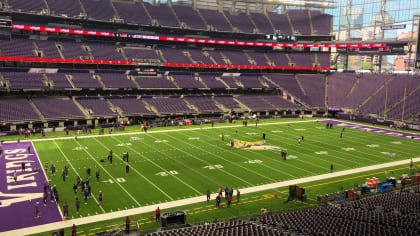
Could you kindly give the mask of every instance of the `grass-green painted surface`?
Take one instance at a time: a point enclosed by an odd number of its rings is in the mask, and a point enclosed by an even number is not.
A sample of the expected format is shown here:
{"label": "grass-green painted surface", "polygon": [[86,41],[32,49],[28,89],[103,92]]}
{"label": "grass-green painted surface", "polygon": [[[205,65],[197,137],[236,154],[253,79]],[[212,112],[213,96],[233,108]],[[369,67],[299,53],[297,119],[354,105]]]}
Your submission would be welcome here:
{"label": "grass-green painted surface", "polygon": [[[109,136],[37,142],[33,142],[43,166],[48,162],[49,170],[53,163],[56,167],[56,175],[52,176],[50,169],[47,175],[53,185],[57,185],[60,196],[60,208],[65,201],[70,205],[69,219],[111,212],[185,198],[204,195],[208,188],[213,194],[220,187],[227,186],[235,190],[253,186],[322,174],[330,172],[330,165],[334,164],[334,170],[338,171],[416,157],[420,157],[420,149],[418,141],[350,129],[346,129],[341,139],[341,128],[326,129],[325,124],[313,122],[257,126],[250,121],[247,127],[229,127],[209,129],[184,130],[177,132],[163,132],[131,135]],[[264,198],[263,194],[270,194],[281,191],[286,189],[275,190],[244,195],[244,198],[262,199],[251,203],[235,206],[221,214],[219,210],[207,211],[195,214],[195,207],[201,210],[210,209],[215,201],[177,208],[189,211],[188,221],[196,221],[252,214],[258,211],[262,205],[268,208],[271,204],[274,210],[308,205],[303,203],[283,204],[284,199]],[[85,205],[80,188],[77,195],[82,204],[78,215],[75,211],[75,195],[72,188],[78,174],[83,179],[87,178],[86,169],[91,168],[90,181],[94,197],[98,199],[99,190],[103,192],[104,200],[100,208],[91,196]],[[262,141],[262,133],[266,133],[266,145],[273,148],[265,150],[255,150],[231,149],[229,142],[234,138],[245,141]],[[318,194],[338,190],[339,182],[307,189],[308,197],[313,198]],[[88,234],[90,229],[101,228],[121,222],[114,220],[81,227],[77,230]],[[126,163],[122,159],[122,152],[129,152],[130,172],[126,175]],[[276,148],[287,148],[288,159],[284,161]],[[69,175],[64,183],[61,174],[65,165],[69,166]],[[111,148],[113,152],[113,164],[106,160]],[[343,184],[344,188],[353,186],[355,180],[349,180],[347,185]],[[399,155],[391,157],[381,152],[395,153]],[[135,216],[135,220],[147,218],[147,215]],[[99,169],[100,181],[96,181],[95,174]],[[299,145],[297,139],[304,135],[304,141]],[[150,222],[141,227],[157,227]],[[285,122],[283,119],[269,122]],[[141,140],[132,140],[136,136]],[[222,132],[225,138],[221,139]]]}

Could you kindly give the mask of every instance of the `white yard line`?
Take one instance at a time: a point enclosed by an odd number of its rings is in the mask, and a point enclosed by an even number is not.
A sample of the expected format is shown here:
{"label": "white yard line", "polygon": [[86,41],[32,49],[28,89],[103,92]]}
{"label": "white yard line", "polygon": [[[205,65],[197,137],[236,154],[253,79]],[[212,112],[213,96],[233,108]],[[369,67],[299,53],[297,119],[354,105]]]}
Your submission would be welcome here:
{"label": "white yard line", "polygon": [[[177,150],[184,153],[189,156],[204,163],[208,165],[213,165],[213,164],[199,158],[198,158],[191,154],[168,143],[166,143],[164,144],[170,146],[176,150]],[[220,168],[216,170],[218,170],[235,178],[251,186],[253,185],[249,182],[232,174],[227,171],[224,170]],[[196,147],[190,143],[188,143],[186,144],[194,147]],[[149,136],[155,139],[157,139],[152,136]],[[222,186],[219,182],[218,184],[221,186]],[[172,138],[174,137],[167,135]],[[181,141],[183,140],[179,140],[177,141]],[[166,155],[165,153],[164,155]]]}
{"label": "white yard line", "polygon": [[[55,141],[53,141],[54,143],[57,147],[60,152],[66,160],[67,162],[73,170],[77,175],[78,176],[80,176],[76,169],[74,167],[71,163],[67,157]],[[105,213],[105,211],[101,205],[99,203],[93,194],[92,192],[91,194],[92,198],[96,201],[97,205],[99,206],[103,213]]]}
{"label": "white yard line", "polygon": [[[150,133],[155,133],[176,132],[181,132],[185,131],[198,130],[203,129],[201,130],[210,129],[219,129],[237,127],[243,127],[239,125],[231,125],[229,126],[220,126],[212,128],[213,127],[197,128],[188,128],[164,130],[150,131],[147,132]],[[91,138],[99,137],[118,136],[127,135],[131,135],[146,134],[143,132],[130,132],[128,133],[107,134],[101,135],[90,135],[78,136],[78,139]],[[291,124],[294,123],[299,123],[316,122],[317,120],[321,120],[323,119],[318,119],[316,120],[299,121],[281,122],[275,122],[269,123],[259,124],[259,126],[270,125]],[[50,138],[40,139],[35,139],[31,141],[33,142],[39,142],[57,140],[63,140],[74,139],[74,135],[69,137]],[[4,143],[14,143],[17,141],[8,141]],[[20,142],[31,142],[28,140],[24,140]]]}
{"label": "white yard line", "polygon": [[[87,150],[83,148],[83,149],[91,158],[91,159],[95,161],[99,167],[100,167],[113,179],[114,183],[116,183],[131,199],[139,206],[141,206],[141,204],[125,189],[110,173],[94,158]],[[73,138],[74,142],[75,141],[81,148],[82,146],[77,140]]]}
{"label": "white yard line", "polygon": [[[292,168],[300,169],[302,171],[309,173],[313,175],[316,175],[316,173],[300,168],[296,166],[292,166],[292,165],[288,163],[283,160],[279,160],[263,155],[263,154],[259,152],[261,151],[257,151],[249,150],[253,153],[262,157],[266,159],[268,159],[274,162],[278,162],[279,163],[284,164],[291,167]],[[269,149],[265,150],[268,151],[272,153],[276,153],[279,154],[278,150],[277,152]],[[328,169],[320,166],[317,166],[323,168],[327,170]],[[310,163],[312,165],[314,165],[314,163]],[[299,160],[302,162],[304,162],[305,161]],[[205,137],[209,137],[211,136],[207,136]],[[214,139],[215,141],[215,138],[211,138]],[[305,162],[305,163],[310,164],[306,162]],[[296,160],[298,160],[297,158]],[[295,177],[294,175],[293,177]]]}
{"label": "white yard line", "polygon": [[[43,167],[43,165],[40,159],[39,158],[35,145],[34,146],[32,142],[32,146],[33,148],[35,153],[41,167],[41,168],[46,180],[49,182],[49,180],[46,174],[46,172]],[[62,220],[63,218],[63,214],[60,207],[58,203],[57,202],[57,207],[59,211],[61,218]]]}
{"label": "white yard line", "polygon": [[[190,188],[192,190],[199,194],[201,194],[201,192],[196,189],[189,184],[184,181],[173,174],[161,166],[156,163],[157,162],[152,161],[147,157],[131,147],[132,146],[127,146],[127,148],[128,148],[134,152],[141,156],[148,161],[160,169],[167,173],[171,176],[178,180],[178,181],[182,183],[186,186]],[[114,137],[111,137],[115,140],[120,143],[121,143],[120,140]]]}
{"label": "white yard line", "polygon": [[[367,161],[372,162],[368,164],[377,164],[382,163],[379,161],[370,159],[357,156],[347,152],[343,152],[329,148],[329,152],[339,153],[338,154],[340,155],[334,155],[330,153],[328,155],[328,156],[336,158],[346,162],[350,162],[356,165],[360,163],[360,162],[351,161],[351,160],[344,158],[339,157],[343,155],[344,155],[354,159],[356,158],[364,162],[367,160]],[[303,143],[304,145],[291,144],[293,145],[301,148],[305,145],[317,147],[318,147],[318,145],[314,143],[319,143],[323,145],[327,145],[338,148],[342,148],[340,146],[334,145],[330,143],[324,143],[318,140],[312,140],[309,142]],[[355,150],[353,152],[371,156],[377,158],[377,156],[367,153]],[[272,135],[276,137],[282,138],[282,136],[273,133]],[[320,135],[317,133],[318,136],[326,137],[330,137],[332,136],[324,135]],[[268,133],[269,130],[262,128],[260,129]],[[283,135],[286,135],[291,137],[293,135],[287,133]],[[307,133],[312,134],[315,132],[305,131]]]}
{"label": "white yard line", "polygon": [[[241,165],[237,164],[235,165],[239,166],[245,169],[250,172],[252,172],[273,182],[276,181],[276,180],[259,173]],[[277,172],[293,177],[296,177],[290,174],[274,168],[266,165],[264,164],[258,164],[260,165]],[[235,152],[235,150],[230,150],[230,154],[231,153],[239,157],[247,160],[248,161],[252,161],[252,160]],[[220,150],[226,150],[216,145],[208,143],[208,144],[217,148]],[[201,150],[209,153],[209,152],[201,148],[197,147],[195,147]],[[202,134],[201,135],[205,137],[209,137],[208,135]],[[192,137],[185,134],[182,134],[188,137]],[[189,143],[189,145],[193,146],[195,145],[193,145]],[[203,142],[201,139],[198,141]],[[219,157],[221,156],[217,155],[215,156],[219,156]]]}
{"label": "white yard line", "polygon": [[[150,180],[143,175],[136,169],[133,167],[127,162],[126,164],[130,166],[130,169],[134,170],[134,171],[149,183],[162,193],[171,200],[173,200],[174,199],[160,188],[157,186]],[[110,149],[107,147],[101,142],[95,138],[95,140],[107,150],[109,151]],[[120,159],[123,160],[116,154],[112,154],[114,155]]]}
{"label": "white yard line", "polygon": [[[92,216],[66,221],[53,223],[31,227],[15,230],[4,232],[0,234],[9,236],[33,234],[41,233],[47,231],[57,230],[63,228],[70,228],[73,224],[82,225],[102,221],[145,213],[154,212],[158,205],[162,209],[166,209],[188,205],[196,203],[205,202],[206,197],[205,195],[196,197],[169,202],[157,204],[136,208],[115,212]],[[241,194],[253,193],[255,192],[273,189],[315,181],[364,172],[401,165],[409,165],[409,160],[401,160],[403,161],[398,161],[363,167],[359,168],[314,176],[291,180],[274,183],[247,188],[241,190]],[[420,157],[413,158],[413,162],[420,162]],[[211,199],[215,199],[217,193],[211,195]]]}
{"label": "white yard line", "polygon": [[[247,171],[251,172],[262,177],[271,181],[274,182],[275,180],[269,177],[263,175],[253,170],[251,170],[237,163],[230,161],[227,159],[206,150],[195,146],[190,143],[186,143],[189,145],[195,147],[195,148],[214,156],[227,162],[234,165],[244,169]],[[235,151],[231,150],[227,150],[219,148],[222,150],[222,151],[234,153],[235,155],[239,155],[233,152]],[[166,135],[171,137],[172,139],[173,137],[167,134]],[[189,136],[184,134],[185,136],[190,137],[192,136]],[[183,140],[178,140],[181,141]],[[240,157],[242,157],[241,155]],[[249,158],[248,160],[250,160]]]}

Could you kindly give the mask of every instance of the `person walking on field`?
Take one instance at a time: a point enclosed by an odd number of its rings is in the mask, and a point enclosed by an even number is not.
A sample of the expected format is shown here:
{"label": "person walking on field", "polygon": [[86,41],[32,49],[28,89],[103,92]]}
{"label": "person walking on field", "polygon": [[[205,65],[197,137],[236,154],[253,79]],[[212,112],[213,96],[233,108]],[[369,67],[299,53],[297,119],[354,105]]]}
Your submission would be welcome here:
{"label": "person walking on field", "polygon": [[39,218],[39,208],[38,207],[39,203],[37,202],[35,206],[35,208],[34,212],[35,218]]}
{"label": "person walking on field", "polygon": [[69,211],[69,207],[66,201],[65,204],[63,206],[63,215],[68,217],[69,212],[67,211]]}
{"label": "person walking on field", "polygon": [[74,224],[73,223],[71,236],[76,236],[76,225]]}
{"label": "person walking on field", "polygon": [[125,233],[128,234],[129,234],[130,228],[130,223],[131,221],[127,215],[125,222],[126,226]]}
{"label": "person walking on field", "polygon": [[241,201],[240,200],[240,192],[238,188],[237,193],[237,202]]}
{"label": "person walking on field", "polygon": [[159,222],[160,220],[160,209],[158,206],[155,212],[156,212],[156,217],[155,222]]}

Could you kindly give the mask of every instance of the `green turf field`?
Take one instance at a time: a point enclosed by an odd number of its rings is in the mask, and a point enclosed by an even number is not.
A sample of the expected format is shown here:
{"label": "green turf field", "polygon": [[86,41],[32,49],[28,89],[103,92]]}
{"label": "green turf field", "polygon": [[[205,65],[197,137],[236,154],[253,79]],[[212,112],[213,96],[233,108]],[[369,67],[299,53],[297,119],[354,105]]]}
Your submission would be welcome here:
{"label": "green turf field", "polygon": [[[212,129],[178,129],[174,132],[163,130],[155,133],[108,136],[34,142],[36,150],[43,165],[47,162],[56,166],[57,174],[53,177],[50,170],[46,175],[56,185],[60,195],[60,205],[67,201],[70,206],[70,219],[132,208],[197,196],[205,195],[207,189],[214,193],[222,186],[237,189],[321,174],[330,173],[330,165],[334,164],[334,170],[338,171],[420,156],[420,149],[416,141],[356,130],[346,129],[341,140],[340,136],[341,128],[325,129],[325,125],[315,122],[291,123],[290,128],[285,123],[260,126],[250,125],[246,127],[219,127]],[[251,150],[231,149],[229,143],[232,138],[247,141],[261,141],[263,131],[268,135],[265,145],[287,149],[288,161],[282,161],[279,150]],[[82,203],[80,213],[76,214],[75,199],[72,188],[78,175],[86,179],[86,170],[89,166],[92,171],[90,181],[94,198],[90,197],[87,204],[83,204],[83,196],[79,188],[78,196]],[[125,169],[126,165],[122,158],[122,152],[129,152],[130,173],[126,176]],[[66,164],[70,167],[66,182],[63,182],[61,174]],[[104,195],[104,202],[99,207],[96,201],[100,190]],[[110,149],[113,149],[114,156],[112,165],[106,159]],[[380,152],[398,153],[398,156],[391,157]],[[95,173],[98,169],[100,173],[100,181],[96,182]],[[299,146],[297,139],[304,135],[304,141]],[[142,140],[132,140],[132,137],[140,137]],[[225,138],[223,142],[220,137],[223,132]],[[103,158],[106,162],[99,162]],[[234,135],[238,130],[238,136]]]}

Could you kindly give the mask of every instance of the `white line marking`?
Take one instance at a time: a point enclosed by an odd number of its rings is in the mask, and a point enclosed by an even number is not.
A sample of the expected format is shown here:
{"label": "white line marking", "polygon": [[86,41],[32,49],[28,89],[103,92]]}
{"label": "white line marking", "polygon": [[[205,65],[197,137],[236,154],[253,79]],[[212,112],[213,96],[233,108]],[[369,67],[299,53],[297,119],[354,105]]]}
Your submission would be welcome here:
{"label": "white line marking", "polygon": [[[166,196],[171,200],[173,200],[174,199],[165,192],[157,186],[151,181],[143,175],[136,169],[133,167],[128,163],[127,163],[130,167],[130,169],[132,169],[143,178],[153,186]],[[95,140],[107,150],[109,151],[110,149],[107,147],[101,142],[95,138]],[[120,155],[115,154],[113,154],[117,157],[121,160],[123,160],[118,156]]]}
{"label": "white line marking", "polygon": [[[69,228],[74,224],[81,225],[129,216],[150,212],[154,212],[154,211],[158,205],[162,209],[166,209],[188,205],[196,203],[205,202],[206,196],[202,196],[184,199],[165,203],[152,205],[126,210],[98,215],[61,222],[52,223],[48,224],[25,228],[6,232],[2,232],[2,235],[22,235],[42,233],[42,232],[56,230],[62,228]],[[342,171],[314,176],[291,180],[274,183],[247,188],[241,190],[241,194],[246,194],[261,191],[272,189],[275,189],[288,186],[321,180],[353,174],[395,166],[408,164],[409,160],[399,161],[375,165]],[[413,162],[420,162],[420,157],[413,158]],[[216,197],[217,193],[211,195],[212,200]],[[241,200],[246,200],[246,198],[242,198]]]}
{"label": "white line marking", "polygon": [[[55,145],[56,145],[58,149],[66,160],[67,162],[73,170],[77,175],[78,176],[80,176],[77,171],[71,163],[67,157],[61,149],[56,142],[57,141],[53,141]],[[97,205],[100,207],[103,212],[104,214],[105,212],[105,211],[99,203],[93,194],[92,192],[91,194],[92,198],[96,201]]]}
{"label": "white line marking", "polygon": [[[131,135],[137,135],[139,134],[146,135],[149,133],[158,133],[175,132],[179,132],[195,130],[217,129],[231,128],[236,127],[242,127],[238,125],[234,125],[232,126],[222,126],[211,128],[212,127],[200,128],[192,128],[180,129],[164,130],[150,131],[146,134],[143,132],[136,132],[124,133],[112,134],[96,135],[78,136],[78,139],[92,138],[99,137],[120,136]],[[276,122],[261,124],[259,124],[259,126],[270,125],[278,125],[285,124],[302,123],[315,122],[319,120],[323,120],[324,119],[319,119],[317,120],[298,121],[282,122]],[[39,142],[57,140],[63,140],[74,139],[73,135],[70,137],[48,138],[44,139],[35,139],[31,141],[33,142]],[[8,141],[4,143],[14,143],[17,141]],[[31,142],[28,140],[24,140],[20,142]]]}
{"label": "white line marking", "polygon": [[[134,149],[133,148],[128,146],[128,148],[144,158],[157,167],[164,171],[168,173],[176,179],[181,182],[185,185],[187,186],[194,191],[200,194],[202,193],[200,192],[196,189],[190,185],[179,178],[173,174],[172,174],[167,170],[154,162],[150,160],[150,159],[138,152]],[[119,142],[120,142],[120,140],[114,137],[111,137],[115,140]]]}
{"label": "white line marking", "polygon": [[[36,155],[40,165],[43,173],[45,177],[45,178],[48,182],[51,180],[49,180],[43,167],[44,167],[42,162],[41,161],[37,152],[34,144],[32,142],[32,146]],[[61,219],[65,218],[64,217],[60,207],[59,208],[59,204],[57,204],[57,207],[61,216]]]}
{"label": "white line marking", "polygon": [[[98,164],[98,166],[102,168],[114,181],[122,190],[126,192],[135,203],[139,206],[141,206],[141,204],[126,190],[111,174],[95,159],[88,151],[84,149],[84,150],[91,158],[93,160]],[[77,140],[73,139],[79,146],[82,146]]]}
{"label": "white line marking", "polygon": [[[213,165],[213,164],[201,159],[196,157],[193,155],[174,146],[170,144],[166,143],[166,145],[168,145],[172,147],[177,150],[182,152],[193,158],[202,162],[209,165]],[[216,168],[221,171],[223,171],[222,172],[240,180],[245,183],[252,185],[251,183],[236,176],[226,171],[221,168]],[[189,143],[187,143],[187,144],[196,148],[198,148]],[[165,134],[168,136],[172,138],[173,138],[172,136]],[[208,153],[209,153],[205,149],[204,151]],[[149,136],[153,138],[155,137],[151,136]],[[184,141],[180,140],[178,140],[182,142]],[[211,153],[209,154],[215,155]],[[224,160],[226,159],[221,158]],[[218,184],[220,185],[221,184],[217,183]],[[186,143],[185,141],[184,143]],[[201,148],[200,150],[202,150]]]}

